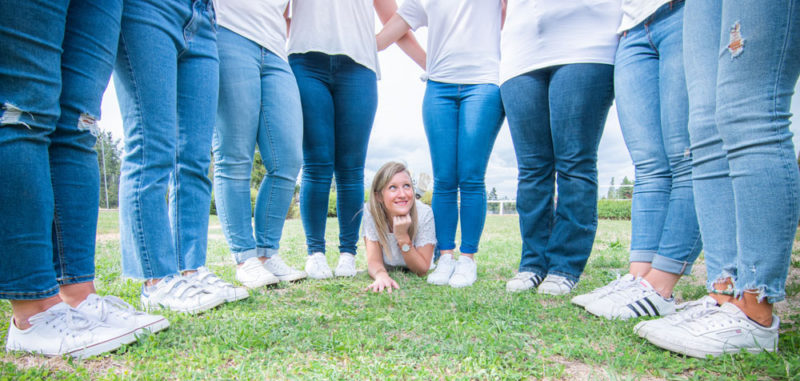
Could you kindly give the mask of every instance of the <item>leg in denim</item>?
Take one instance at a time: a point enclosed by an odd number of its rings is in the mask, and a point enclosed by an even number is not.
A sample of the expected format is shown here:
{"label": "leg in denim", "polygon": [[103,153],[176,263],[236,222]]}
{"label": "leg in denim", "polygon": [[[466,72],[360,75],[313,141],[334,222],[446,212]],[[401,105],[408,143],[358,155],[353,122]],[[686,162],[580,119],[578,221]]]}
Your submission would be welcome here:
{"label": "leg in denim", "polygon": [[[519,167],[519,180],[517,206],[520,216],[520,228],[523,238],[523,251],[519,271],[533,272],[543,277],[549,273],[566,277],[574,281],[578,280],[589,256],[596,232],[597,220],[596,200],[597,196],[597,151],[605,120],[613,98],[613,66],[597,64],[573,64],[537,70],[509,80],[502,88]],[[557,180],[559,195],[557,208],[553,214],[554,184]]]}
{"label": "leg in denim", "polygon": [[619,118],[624,137],[636,169],[632,214],[631,262],[650,262],[655,269],[674,274],[688,274],[702,246],[695,212],[691,176],[691,156],[687,125],[688,105],[683,66],[682,41],[682,2],[666,4],[643,23],[631,29],[621,38],[616,58],[614,80]]}
{"label": "leg in denim", "polygon": [[[209,2],[200,0],[184,3],[142,0],[125,2],[119,51],[115,68],[115,82],[124,121],[125,144],[120,185],[120,220],[123,272],[126,276],[149,279],[162,277],[203,266],[205,259],[210,181],[207,176],[212,133],[218,93],[218,62],[212,10]],[[169,207],[165,199],[169,189]]]}
{"label": "leg in denim", "polygon": [[759,300],[775,303],[785,298],[785,285],[793,241],[800,216],[800,180],[790,126],[790,111],[791,97],[800,73],[800,2],[793,0],[772,1],[769,7],[752,3],[725,2],[722,6],[720,54],[716,61],[718,65],[716,121],[729,164],[735,205],[737,248],[735,291],[738,296],[746,290],[757,290]]}
{"label": "leg in denim", "polygon": [[[237,264],[256,256],[270,257],[277,252],[284,222],[289,208],[301,162],[302,126],[302,114],[296,82],[289,66],[284,60],[250,40],[224,28],[220,28],[218,40],[220,58],[220,99],[214,141],[216,204],[225,235]],[[254,151],[257,142],[267,173],[259,187],[255,208],[255,233],[251,224],[250,181]]]}
{"label": "leg in denim", "polygon": [[[423,103],[423,119],[430,148],[434,174],[433,211],[436,216],[436,231],[439,250],[453,250],[455,246],[455,234],[460,212],[462,230],[461,253],[476,254],[485,219],[486,199],[484,179],[489,156],[504,116],[499,89],[496,85],[467,85],[451,84],[429,81]],[[459,190],[461,195],[461,205],[459,211],[458,200]]]}
{"label": "leg in denim", "polygon": [[684,57],[688,92],[690,104],[689,117],[689,128],[692,146],[693,184],[697,216],[703,239],[707,272],[707,289],[711,291],[715,282],[736,276],[736,226],[733,189],[726,154],[715,120],[716,104],[717,60],[719,55],[720,43],[721,3],[717,1],[688,1],[686,5],[684,29]]}
{"label": "leg in denim", "polygon": [[460,94],[458,122],[458,158],[457,163],[458,185],[460,193],[461,253],[477,253],[480,239],[484,226],[487,207],[486,203],[485,174],[493,146],[505,116],[502,104],[499,86],[492,84],[480,84],[476,85],[460,85]]}
{"label": "leg in denim", "polygon": [[99,115],[101,98],[109,77],[116,44],[121,2],[109,2],[101,7],[86,1],[58,2],[4,2],[0,3],[0,23],[3,37],[0,46],[0,95],[3,109],[0,115],[0,156],[5,164],[2,177],[11,183],[25,184],[25,189],[0,192],[0,253],[0,296],[12,300],[45,299],[58,293],[58,285],[91,282],[94,276],[94,238],[98,205],[96,196],[99,186],[93,133],[94,121]]}
{"label": "leg in denim", "polygon": [[291,55],[289,60],[297,80],[303,111],[303,170],[300,197],[301,217],[305,231],[309,254],[325,251],[325,228],[329,195],[332,177],[335,172],[337,184],[337,211],[340,228],[340,252],[355,253],[361,217],[360,211],[363,204],[363,175],[367,146],[377,106],[377,87],[375,73],[345,56],[313,52]]}

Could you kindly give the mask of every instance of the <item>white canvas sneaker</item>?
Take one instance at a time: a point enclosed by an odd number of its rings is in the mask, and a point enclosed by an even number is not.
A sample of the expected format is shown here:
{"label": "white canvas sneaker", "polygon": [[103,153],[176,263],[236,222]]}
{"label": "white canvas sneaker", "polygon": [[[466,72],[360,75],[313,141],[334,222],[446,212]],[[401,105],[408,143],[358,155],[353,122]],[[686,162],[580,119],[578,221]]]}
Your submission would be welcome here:
{"label": "white canvas sneaker", "polygon": [[265,269],[277,277],[281,281],[285,281],[287,282],[294,281],[306,278],[307,274],[303,271],[294,269],[286,264],[278,254],[276,254],[269,258],[263,265]]}
{"label": "white canvas sneaker", "polygon": [[456,262],[455,270],[449,280],[448,283],[451,287],[456,288],[466,287],[471,285],[477,280],[477,266],[474,260],[461,254]]}
{"label": "white canvas sneaker", "polygon": [[235,276],[237,281],[248,288],[257,288],[272,284],[278,283],[279,279],[265,267],[263,263],[255,256],[244,261],[241,265],[237,266]]}
{"label": "white canvas sneaker", "polygon": [[451,254],[445,254],[441,255],[435,268],[433,272],[428,275],[427,280],[428,284],[441,285],[447,285],[455,269],[456,262],[453,259]]}
{"label": "white canvas sneaker", "polygon": [[308,257],[305,266],[305,271],[310,278],[317,279],[326,279],[332,277],[332,273],[329,266],[328,266],[326,257],[324,253],[320,252],[316,252]]}
{"label": "white canvas sneaker", "polygon": [[135,310],[132,306],[116,296],[107,295],[102,297],[96,294],[90,294],[76,309],[86,315],[102,323],[104,323],[112,327],[117,327],[127,329],[136,335],[131,342],[135,341],[136,338],[144,334],[153,334],[165,329],[169,326],[168,320],[162,316],[149,314]]}
{"label": "white canvas sneaker", "polygon": [[620,277],[606,285],[598,288],[588,293],[575,296],[571,300],[572,303],[582,307],[584,307],[590,303],[607,295],[617,290],[628,286],[635,281],[635,277],[629,273],[621,277]]}
{"label": "white canvas sneaker", "polygon": [[538,287],[537,292],[541,294],[557,295],[556,296],[568,294],[574,287],[576,283],[562,276],[553,274],[548,274]]}
{"label": "white canvas sneaker", "polygon": [[356,275],[355,260],[355,255],[350,253],[341,253],[338,264],[334,271],[335,276],[340,277],[353,277]]}
{"label": "white canvas sneaker", "polygon": [[210,292],[218,294],[227,302],[232,302],[244,299],[249,297],[248,291],[243,287],[236,287],[232,284],[223,280],[217,276],[206,267],[204,266],[198,268],[196,272],[186,276],[189,280],[195,282]]}
{"label": "white canvas sneaker", "polygon": [[542,277],[532,272],[519,272],[511,279],[507,282],[506,287],[507,292],[516,292],[528,290],[536,288],[542,281]]}
{"label": "white canvas sneaker", "polygon": [[645,279],[640,278],[635,282],[631,283],[628,287],[619,289],[587,305],[585,309],[592,314],[610,319],[617,319],[624,320],[646,316],[665,316],[671,314],[675,311],[675,304],[673,298],[667,299],[663,298]]}
{"label": "white canvas sneaker", "polygon": [[9,324],[6,347],[7,351],[19,351],[40,354],[48,356],[60,356],[67,355],[79,358],[84,358],[115,350],[125,343],[135,341],[134,332],[128,328],[113,327],[96,320],[62,302],[29,318],[30,327],[24,330],[17,328],[13,320]]}
{"label": "white canvas sneaker", "polygon": [[225,302],[225,299],[216,293],[212,293],[194,282],[191,282],[184,277],[177,275],[172,275],[161,279],[161,281],[152,286],[143,286],[141,293],[141,301],[145,310],[164,308],[178,312],[194,314],[213,308]]}
{"label": "white canvas sneaker", "polygon": [[752,353],[759,353],[763,351],[773,352],[777,349],[778,339],[779,318],[773,314],[773,321],[771,327],[764,327],[751,320],[735,305],[731,303],[726,303],[718,308],[710,308],[692,319],[684,320],[673,326],[674,329],[651,331],[646,339],[655,345],[665,349],[692,357],[703,358],[709,355],[716,356],[726,353],[737,353],[743,350]]}
{"label": "white canvas sneaker", "polygon": [[675,325],[679,324],[685,320],[689,320],[707,313],[709,309],[719,308],[716,300],[707,295],[700,299],[680,304],[676,306],[676,312],[663,318],[639,322],[634,328],[634,332],[646,340],[650,333],[656,331],[673,329]]}

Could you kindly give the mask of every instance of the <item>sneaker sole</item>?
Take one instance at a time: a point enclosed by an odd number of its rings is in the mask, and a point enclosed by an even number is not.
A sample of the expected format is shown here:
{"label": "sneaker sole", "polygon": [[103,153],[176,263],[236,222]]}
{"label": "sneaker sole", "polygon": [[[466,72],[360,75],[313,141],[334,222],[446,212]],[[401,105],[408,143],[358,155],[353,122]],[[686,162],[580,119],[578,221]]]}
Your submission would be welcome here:
{"label": "sneaker sole", "polygon": [[64,353],[44,354],[48,356],[59,356],[65,354],[78,359],[81,359],[94,356],[105,353],[115,351],[123,345],[131,343],[136,341],[135,333],[133,331],[126,334],[81,348]]}
{"label": "sneaker sole", "polygon": [[[245,294],[238,296],[237,297],[234,293],[234,296],[229,298],[224,298],[225,302],[230,303],[230,302],[234,302],[245,299],[249,298],[249,293],[245,293]],[[275,283],[267,283],[270,284],[274,284],[278,282],[273,282]]]}
{"label": "sneaker sole", "polygon": [[226,301],[223,297],[205,304],[191,308],[174,308],[168,305],[158,304],[153,304],[148,302],[142,301],[143,310],[147,311],[160,310],[158,309],[168,310],[181,313],[192,314],[197,314],[214,308],[226,302]]}
{"label": "sneaker sole", "polygon": [[334,275],[337,277],[356,277],[354,276],[358,273],[356,272],[351,273],[347,272],[347,273],[334,272]]}
{"label": "sneaker sole", "polygon": [[[269,285],[277,284],[280,280],[278,278],[275,278],[271,279],[266,280],[268,281],[262,282],[244,282],[238,279],[236,280],[240,283],[245,287],[249,289],[254,289],[263,287]],[[229,301],[236,301],[234,300],[226,300]]]}
{"label": "sneaker sole", "polygon": [[135,333],[137,338],[148,335],[157,333],[169,327],[169,322],[167,319],[162,317],[161,319],[151,322],[144,326],[138,328]]}

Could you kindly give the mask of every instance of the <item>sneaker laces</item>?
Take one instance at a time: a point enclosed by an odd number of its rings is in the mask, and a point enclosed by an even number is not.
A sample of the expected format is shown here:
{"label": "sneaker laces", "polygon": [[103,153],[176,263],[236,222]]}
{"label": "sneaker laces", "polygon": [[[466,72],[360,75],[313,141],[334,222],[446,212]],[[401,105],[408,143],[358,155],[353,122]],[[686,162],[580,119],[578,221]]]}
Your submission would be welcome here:
{"label": "sneaker laces", "polygon": [[676,313],[667,317],[667,318],[676,323],[698,319],[710,313],[719,308],[719,306],[713,298],[705,297],[698,300],[682,303],[676,306]]}
{"label": "sneaker laces", "polygon": [[80,331],[87,331],[101,324],[74,308],[68,306],[64,308],[51,308],[35,315],[29,318],[29,322],[32,326],[40,324],[52,327],[59,332],[74,338],[78,336]]}
{"label": "sneaker laces", "polygon": [[327,266],[327,261],[325,256],[323,255],[315,255],[317,254],[310,256],[310,258],[312,262],[315,266],[320,267]]}
{"label": "sneaker laces", "polygon": [[93,303],[94,307],[99,310],[100,321],[106,321],[108,315],[113,314],[124,317],[139,314],[140,312],[135,310],[132,306],[120,298],[112,295],[100,297],[99,294],[96,299],[96,303]]}

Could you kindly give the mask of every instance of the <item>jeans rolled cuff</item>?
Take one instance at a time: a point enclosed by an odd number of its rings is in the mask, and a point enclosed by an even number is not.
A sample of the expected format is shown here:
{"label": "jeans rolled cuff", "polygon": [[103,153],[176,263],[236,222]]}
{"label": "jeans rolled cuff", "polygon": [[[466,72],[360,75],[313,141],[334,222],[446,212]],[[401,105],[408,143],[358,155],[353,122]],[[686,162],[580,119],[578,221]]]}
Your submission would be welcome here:
{"label": "jeans rolled cuff", "polygon": [[461,253],[471,254],[475,254],[479,251],[477,245],[473,246],[474,245],[466,245],[462,244],[459,249],[460,254]]}
{"label": "jeans rolled cuff", "polygon": [[255,250],[257,250],[257,256],[259,257],[263,257],[270,258],[277,254],[278,254],[279,250],[276,248],[259,247]]}
{"label": "jeans rolled cuff", "polygon": [[546,270],[536,267],[520,267],[518,272],[531,272],[537,275],[542,278],[546,277],[547,272]]}
{"label": "jeans rolled cuff", "polygon": [[22,292],[18,291],[4,291],[0,290],[0,299],[15,300],[34,300],[45,299],[53,296],[58,294],[60,289],[58,285],[47,290],[37,291],[26,291]]}
{"label": "jeans rolled cuff", "polygon": [[686,261],[680,261],[670,258],[656,254],[653,258],[651,263],[651,267],[661,271],[667,272],[672,274],[681,275],[690,275],[693,263]]}
{"label": "jeans rolled cuff", "polygon": [[57,279],[57,282],[61,285],[70,285],[74,284],[90,282],[95,279],[95,273],[89,274],[76,276],[62,277]]}
{"label": "jeans rolled cuff", "polygon": [[257,249],[254,248],[239,252],[232,252],[231,254],[234,260],[237,264],[240,264],[251,258],[257,257],[258,253]]}
{"label": "jeans rolled cuff", "polygon": [[641,262],[652,263],[654,258],[657,253],[655,250],[630,250],[629,262]]}

